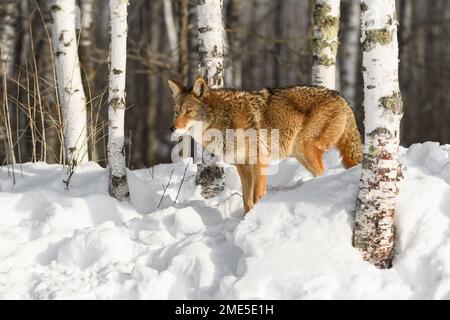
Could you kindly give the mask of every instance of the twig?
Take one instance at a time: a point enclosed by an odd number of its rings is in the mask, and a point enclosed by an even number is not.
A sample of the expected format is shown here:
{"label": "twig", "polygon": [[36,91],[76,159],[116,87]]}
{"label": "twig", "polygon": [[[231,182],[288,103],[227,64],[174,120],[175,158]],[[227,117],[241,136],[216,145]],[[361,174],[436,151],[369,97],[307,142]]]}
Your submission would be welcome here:
{"label": "twig", "polygon": [[159,209],[162,203],[165,196],[167,190],[170,184],[172,178],[173,172],[174,174],[174,169],[172,169],[172,171],[170,175],[169,180],[167,184],[164,189],[163,194],[158,205],[158,209]]}
{"label": "twig", "polygon": [[76,160],[73,160],[71,165],[69,165],[68,170],[68,175],[67,179],[62,181],[66,186],[66,190],[69,190],[69,188],[72,176],[74,175],[77,164]]}
{"label": "twig", "polygon": [[152,179],[154,179],[155,163],[156,161],[154,160],[158,157],[157,156],[159,150],[160,144],[158,141],[156,150],[153,154],[151,162],[151,167],[149,169]]}
{"label": "twig", "polygon": [[129,133],[128,154],[128,166],[131,170],[132,166],[132,162],[131,160],[132,154],[132,132],[133,132],[130,128]]}
{"label": "twig", "polygon": [[176,197],[174,201],[174,204],[176,204],[178,198],[183,184],[185,180],[186,175],[188,167],[189,167],[191,159],[190,158],[185,168],[184,172],[183,177],[178,190],[177,193]]}

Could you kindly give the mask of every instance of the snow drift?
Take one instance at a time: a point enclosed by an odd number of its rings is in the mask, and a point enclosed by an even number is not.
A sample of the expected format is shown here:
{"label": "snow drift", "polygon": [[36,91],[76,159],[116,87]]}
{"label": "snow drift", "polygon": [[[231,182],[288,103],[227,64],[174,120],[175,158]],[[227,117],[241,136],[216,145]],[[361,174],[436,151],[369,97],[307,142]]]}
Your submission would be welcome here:
{"label": "snow drift", "polygon": [[[94,163],[80,167],[74,177],[70,190],[65,190],[62,181],[66,170],[59,165],[23,164],[23,178],[16,166],[17,182],[14,186],[5,166],[0,169],[0,299],[196,299],[248,299],[450,299],[450,146],[427,143],[402,150],[401,158],[405,168],[396,218],[397,233],[394,269],[379,270],[362,260],[359,254],[351,245],[353,215],[360,174],[360,168],[343,170],[335,153],[327,155],[328,170],[324,177],[314,179],[291,158],[281,162],[279,173],[269,178],[269,193],[243,221],[239,179],[233,167],[226,167],[228,189],[221,197],[205,201],[194,186],[195,166],[189,165],[185,179],[175,203],[187,163],[156,166],[153,170],[141,170],[128,172],[132,203],[121,203],[108,196],[108,172]],[[173,177],[159,209],[157,208],[172,169]]]}

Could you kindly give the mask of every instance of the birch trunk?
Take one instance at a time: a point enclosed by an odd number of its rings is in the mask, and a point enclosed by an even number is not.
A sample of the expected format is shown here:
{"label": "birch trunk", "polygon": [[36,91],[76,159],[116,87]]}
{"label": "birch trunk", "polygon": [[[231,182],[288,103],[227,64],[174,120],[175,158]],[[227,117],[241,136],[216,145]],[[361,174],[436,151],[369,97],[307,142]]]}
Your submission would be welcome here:
{"label": "birch trunk", "polygon": [[330,89],[336,89],[336,56],[339,42],[338,42],[340,7],[340,0],[315,0],[315,5],[313,14],[314,22],[314,31],[312,43],[313,56],[312,79],[312,84],[326,87]]}
{"label": "birch trunk", "polygon": [[399,68],[398,51],[397,26],[395,0],[361,0],[362,18],[362,33],[363,61],[365,96],[364,100],[365,114],[365,152],[362,170],[360,189],[357,201],[355,224],[353,239],[353,245],[362,252],[364,259],[374,264],[380,268],[388,268],[392,267],[394,238],[394,218],[396,199],[401,172],[397,157],[398,155],[400,124],[403,113],[403,106],[399,88],[398,73]]}
{"label": "birch trunk", "polygon": [[[224,33],[222,9],[223,9],[223,0],[198,0],[198,18],[199,40],[199,72],[208,82],[210,88],[222,88],[224,84]],[[206,198],[210,198],[215,196],[224,189],[224,169],[216,163],[217,159],[209,153],[203,152],[203,162],[198,164],[197,171],[196,183],[202,187],[201,194]]]}
{"label": "birch trunk", "polygon": [[68,164],[72,169],[78,164],[88,162],[87,146],[86,117],[86,101],[81,78],[80,66],[77,51],[77,41],[75,29],[75,0],[56,0],[52,8],[53,27],[52,31],[55,60],[56,75],[60,100],[64,135],[65,155]]}
{"label": "birch trunk", "polygon": [[129,190],[127,181],[125,157],[124,136],[125,94],[125,84],[127,48],[127,12],[128,0],[110,0],[111,34],[111,47],[110,58],[111,56],[109,91],[109,103],[108,116],[109,120],[108,131],[108,159],[110,176],[109,179],[109,191],[112,196],[121,201],[129,199]]}
{"label": "birch trunk", "polygon": [[342,33],[342,56],[340,62],[340,78],[342,95],[346,98],[352,108],[356,109],[356,98],[358,75],[358,67],[360,47],[360,0],[344,0],[342,3],[343,11],[342,24],[343,28]]}

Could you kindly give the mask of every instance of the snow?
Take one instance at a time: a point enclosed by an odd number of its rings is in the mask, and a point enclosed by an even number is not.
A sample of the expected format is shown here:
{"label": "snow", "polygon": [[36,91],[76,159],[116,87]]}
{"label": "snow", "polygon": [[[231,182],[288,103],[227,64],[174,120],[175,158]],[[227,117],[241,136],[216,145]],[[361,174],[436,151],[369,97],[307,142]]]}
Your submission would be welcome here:
{"label": "snow", "polygon": [[[282,161],[277,175],[269,177],[269,193],[243,220],[238,177],[233,167],[226,167],[228,189],[219,198],[204,200],[195,186],[195,165],[190,165],[176,203],[174,204],[187,162],[159,165],[152,171],[147,169],[128,172],[132,203],[120,202],[108,196],[108,172],[92,162],[77,169],[69,190],[65,190],[62,181],[66,172],[62,166],[39,163],[23,165],[23,178],[16,165],[17,184],[13,185],[5,167],[0,168],[0,299],[184,299],[223,298],[250,299],[450,299],[450,146],[440,146],[436,142],[412,146],[401,151],[405,178],[401,185],[396,218],[397,233],[394,269],[380,270],[363,261],[358,251],[351,247],[353,216],[361,168],[343,170],[335,152],[327,155],[328,170],[325,176],[313,179],[293,158]],[[157,208],[172,169],[174,173],[161,208]]]}

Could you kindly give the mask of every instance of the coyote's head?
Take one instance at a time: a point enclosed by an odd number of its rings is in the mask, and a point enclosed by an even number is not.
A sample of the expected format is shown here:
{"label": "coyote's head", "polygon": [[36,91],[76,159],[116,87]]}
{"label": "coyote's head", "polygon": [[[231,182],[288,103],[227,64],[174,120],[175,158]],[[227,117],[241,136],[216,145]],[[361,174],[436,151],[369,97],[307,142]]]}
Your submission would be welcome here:
{"label": "coyote's head", "polygon": [[209,114],[207,104],[207,100],[210,94],[208,85],[203,77],[199,76],[196,80],[192,88],[187,88],[182,84],[173,80],[168,81],[169,86],[172,91],[175,103],[174,108],[174,116],[171,131],[176,135],[182,135],[189,132],[190,128],[194,125],[195,121],[206,121]]}

